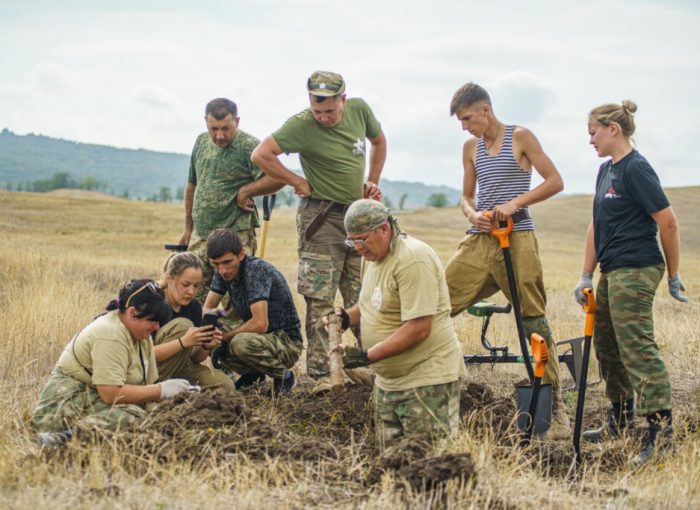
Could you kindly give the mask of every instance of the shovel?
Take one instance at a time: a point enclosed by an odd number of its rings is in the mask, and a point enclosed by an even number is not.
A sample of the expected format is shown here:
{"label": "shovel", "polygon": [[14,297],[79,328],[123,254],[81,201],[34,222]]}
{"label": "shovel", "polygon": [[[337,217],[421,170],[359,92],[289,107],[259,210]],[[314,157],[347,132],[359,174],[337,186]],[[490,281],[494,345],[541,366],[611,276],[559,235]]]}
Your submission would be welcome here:
{"label": "shovel", "polygon": [[258,258],[265,259],[266,245],[272,209],[274,208],[276,198],[276,194],[272,195],[263,197],[263,222],[261,230],[261,236],[260,247],[258,255]]}
{"label": "shovel", "polygon": [[[522,315],[512,261],[510,256],[509,243],[509,235],[513,226],[513,220],[509,216],[505,225],[491,230],[490,234],[498,239],[501,248],[503,252],[504,259],[511,297],[511,302],[516,321],[517,330],[522,353],[529,380],[532,382],[534,378],[533,369],[528,351]],[[491,218],[491,212],[487,211],[482,214],[487,217]]]}
{"label": "shovel", "polygon": [[517,421],[518,428],[525,433],[520,444],[524,446],[530,443],[533,434],[540,435],[545,433],[550,428],[552,411],[552,388],[550,384],[541,385],[541,382],[549,356],[545,340],[536,333],[531,336],[531,346],[535,365],[533,385],[518,386],[518,405],[519,413]]}
{"label": "shovel", "polygon": [[587,303],[582,306],[586,314],[585,325],[584,349],[581,368],[579,388],[576,411],[573,441],[575,453],[574,458],[575,464],[580,464],[582,460],[580,448],[580,441],[582,424],[586,390],[588,369],[592,339],[595,321],[595,315],[596,305],[593,290],[589,288],[586,288],[582,291],[587,298]]}

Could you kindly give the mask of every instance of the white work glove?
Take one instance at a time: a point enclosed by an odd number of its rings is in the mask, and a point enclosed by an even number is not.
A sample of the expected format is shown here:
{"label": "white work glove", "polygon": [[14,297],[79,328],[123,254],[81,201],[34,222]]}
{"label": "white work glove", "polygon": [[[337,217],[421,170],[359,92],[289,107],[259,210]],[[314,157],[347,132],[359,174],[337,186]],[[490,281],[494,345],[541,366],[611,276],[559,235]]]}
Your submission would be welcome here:
{"label": "white work glove", "polygon": [[582,271],[581,278],[574,290],[574,295],[576,302],[582,306],[586,305],[588,301],[587,296],[583,292],[584,288],[589,288],[593,289],[593,284],[592,280],[593,274],[592,272]]}
{"label": "white work glove", "polygon": [[170,399],[183,392],[187,392],[190,387],[190,384],[188,380],[184,379],[169,379],[159,383],[161,391],[161,400],[166,399]]}
{"label": "white work glove", "polygon": [[673,278],[669,277],[668,282],[669,292],[673,298],[679,301],[684,302],[689,302],[689,297],[681,295],[682,290],[685,293],[686,289],[682,281],[679,272]]}

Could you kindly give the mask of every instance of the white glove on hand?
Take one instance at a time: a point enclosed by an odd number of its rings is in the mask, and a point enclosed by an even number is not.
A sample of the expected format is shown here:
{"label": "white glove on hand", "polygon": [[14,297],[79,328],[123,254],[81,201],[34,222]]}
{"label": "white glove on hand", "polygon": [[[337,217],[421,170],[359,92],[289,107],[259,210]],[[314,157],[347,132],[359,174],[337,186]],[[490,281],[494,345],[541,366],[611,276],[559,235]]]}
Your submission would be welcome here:
{"label": "white glove on hand", "polygon": [[188,380],[184,379],[170,379],[159,383],[161,391],[161,400],[165,399],[169,399],[173,398],[180,393],[188,391],[190,384]]}
{"label": "white glove on hand", "polygon": [[689,297],[681,295],[681,292],[685,292],[686,289],[682,281],[679,272],[673,277],[668,279],[669,293],[677,300],[683,302],[689,302]]}
{"label": "white glove on hand", "polygon": [[583,292],[584,288],[589,288],[593,289],[593,284],[592,280],[593,274],[592,272],[582,271],[581,278],[574,290],[574,295],[576,302],[582,306],[586,305],[588,301],[587,296]]}

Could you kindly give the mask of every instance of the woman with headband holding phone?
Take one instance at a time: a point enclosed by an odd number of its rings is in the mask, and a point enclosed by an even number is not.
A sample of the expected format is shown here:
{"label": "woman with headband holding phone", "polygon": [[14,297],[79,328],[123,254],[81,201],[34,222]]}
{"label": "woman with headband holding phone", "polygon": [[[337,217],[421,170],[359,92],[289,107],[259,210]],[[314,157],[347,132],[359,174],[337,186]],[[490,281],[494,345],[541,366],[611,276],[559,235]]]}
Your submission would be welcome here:
{"label": "woman with headband holding phone", "polygon": [[72,338],[63,351],[41,394],[32,419],[32,425],[38,433],[37,438],[40,447],[56,447],[68,441],[77,428],[115,430],[145,416],[144,404],[171,398],[191,387],[186,379],[171,379],[155,384],[158,376],[151,335],[170,319],[171,310],[159,285],[150,279],[129,281],[119,292],[119,297],[108,304],[105,312],[97,317]]}

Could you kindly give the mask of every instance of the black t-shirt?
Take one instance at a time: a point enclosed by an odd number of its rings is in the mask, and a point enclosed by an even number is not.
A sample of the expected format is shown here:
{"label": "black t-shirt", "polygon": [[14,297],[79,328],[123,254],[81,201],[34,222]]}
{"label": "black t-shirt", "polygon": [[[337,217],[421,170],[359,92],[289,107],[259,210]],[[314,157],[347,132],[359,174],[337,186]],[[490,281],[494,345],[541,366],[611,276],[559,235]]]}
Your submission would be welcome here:
{"label": "black t-shirt", "polygon": [[180,311],[178,313],[173,309],[172,319],[179,317],[187,318],[193,323],[195,327],[200,327],[202,324],[202,308],[200,303],[194,298],[191,303],[185,306],[182,306]]}
{"label": "black t-shirt", "polygon": [[632,152],[613,165],[611,159],[601,165],[597,178],[593,209],[594,237],[596,254],[602,273],[625,267],[645,267],[664,263],[657,241],[657,225],[650,214],[666,209],[670,204],[661,187],[658,177],[649,163],[640,153],[633,149]]}
{"label": "black t-shirt", "polygon": [[227,283],[215,271],[210,290],[219,294],[229,293],[232,305],[237,313],[245,322],[252,318],[250,306],[259,301],[264,300],[268,301],[268,333],[282,329],[295,341],[302,341],[299,317],[290,290],[284,277],[273,265],[255,257],[246,256],[241,263],[237,279]]}

